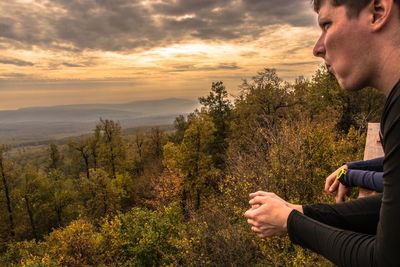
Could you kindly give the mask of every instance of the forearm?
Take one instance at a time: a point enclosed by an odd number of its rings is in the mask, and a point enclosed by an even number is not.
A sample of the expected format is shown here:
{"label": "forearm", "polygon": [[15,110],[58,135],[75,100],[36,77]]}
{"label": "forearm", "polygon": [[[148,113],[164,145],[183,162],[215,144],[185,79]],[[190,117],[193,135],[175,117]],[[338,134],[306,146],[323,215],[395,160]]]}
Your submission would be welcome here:
{"label": "forearm", "polygon": [[383,172],[368,171],[358,170],[349,169],[341,182],[347,186],[353,187],[358,186],[356,187],[361,187],[373,190],[378,192],[382,192],[383,190]]}
{"label": "forearm", "polygon": [[345,163],[348,167],[349,169],[366,170],[371,171],[382,172],[383,170],[383,163],[384,157],[381,157],[377,158],[368,160],[358,161],[347,162]]}
{"label": "forearm", "polygon": [[381,194],[369,197],[363,198],[337,204],[323,204],[303,205],[303,213],[307,216],[315,220],[328,225],[342,229],[359,232],[367,234],[375,234],[377,225],[379,220],[379,214],[381,202]]}
{"label": "forearm", "polygon": [[332,227],[312,219],[294,210],[290,214],[288,220],[288,233],[290,238],[293,243],[298,244],[315,252],[324,256],[338,266],[371,266],[373,265],[374,241],[374,237],[370,235],[361,234]]}

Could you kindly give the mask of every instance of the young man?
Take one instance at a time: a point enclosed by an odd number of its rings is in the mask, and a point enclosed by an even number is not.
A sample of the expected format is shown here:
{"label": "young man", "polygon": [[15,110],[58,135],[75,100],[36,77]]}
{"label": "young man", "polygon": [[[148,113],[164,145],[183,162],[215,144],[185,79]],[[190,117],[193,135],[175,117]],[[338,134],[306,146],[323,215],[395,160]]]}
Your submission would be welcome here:
{"label": "young man", "polygon": [[400,266],[400,109],[400,0],[313,0],[314,8],[318,14],[318,21],[322,31],[314,49],[314,55],[323,58],[329,71],[333,73],[343,89],[350,90],[357,90],[367,86],[375,87],[387,95],[387,99],[381,121],[381,128],[385,157],[383,165],[383,194],[363,198],[339,204],[292,205],[272,193],[258,192],[250,194],[252,208],[245,213],[252,230],[261,237],[266,237],[288,233],[293,242],[321,254],[338,266]]}

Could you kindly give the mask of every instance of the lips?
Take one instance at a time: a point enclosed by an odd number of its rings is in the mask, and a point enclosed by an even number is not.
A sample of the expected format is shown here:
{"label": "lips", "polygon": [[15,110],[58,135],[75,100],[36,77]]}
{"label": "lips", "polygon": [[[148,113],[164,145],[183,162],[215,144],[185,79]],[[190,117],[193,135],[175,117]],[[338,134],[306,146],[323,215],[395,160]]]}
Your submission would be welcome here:
{"label": "lips", "polygon": [[327,63],[325,63],[325,65],[328,71],[331,72],[332,72],[331,65]]}

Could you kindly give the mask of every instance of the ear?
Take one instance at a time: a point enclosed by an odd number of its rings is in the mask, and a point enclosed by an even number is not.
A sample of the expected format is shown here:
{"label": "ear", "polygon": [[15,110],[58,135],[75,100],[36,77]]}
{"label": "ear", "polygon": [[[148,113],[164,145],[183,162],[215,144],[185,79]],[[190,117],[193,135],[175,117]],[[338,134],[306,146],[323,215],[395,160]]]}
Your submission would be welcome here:
{"label": "ear", "polygon": [[370,4],[369,9],[371,16],[371,25],[373,29],[373,30],[378,31],[380,30],[386,25],[393,15],[394,1],[392,0],[372,0]]}

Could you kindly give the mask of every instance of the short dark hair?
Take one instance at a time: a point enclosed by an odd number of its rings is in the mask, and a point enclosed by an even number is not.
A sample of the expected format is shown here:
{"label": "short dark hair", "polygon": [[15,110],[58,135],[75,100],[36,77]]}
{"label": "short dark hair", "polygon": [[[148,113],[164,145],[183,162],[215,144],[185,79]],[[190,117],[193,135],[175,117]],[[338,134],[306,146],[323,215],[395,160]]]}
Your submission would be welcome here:
{"label": "short dark hair", "polygon": [[331,5],[334,6],[340,6],[344,5],[346,8],[348,17],[353,17],[358,16],[362,9],[366,7],[372,0],[312,0],[313,5],[315,12],[317,12],[318,13],[320,9],[322,4],[326,1],[330,1]]}
{"label": "short dark hair", "polygon": [[[344,5],[346,8],[348,17],[357,17],[360,13],[372,0],[311,0],[313,4],[314,10],[318,13],[320,9],[322,4],[326,1],[330,1],[331,5],[334,6],[339,6]],[[394,0],[395,3],[400,4],[400,0]]]}

